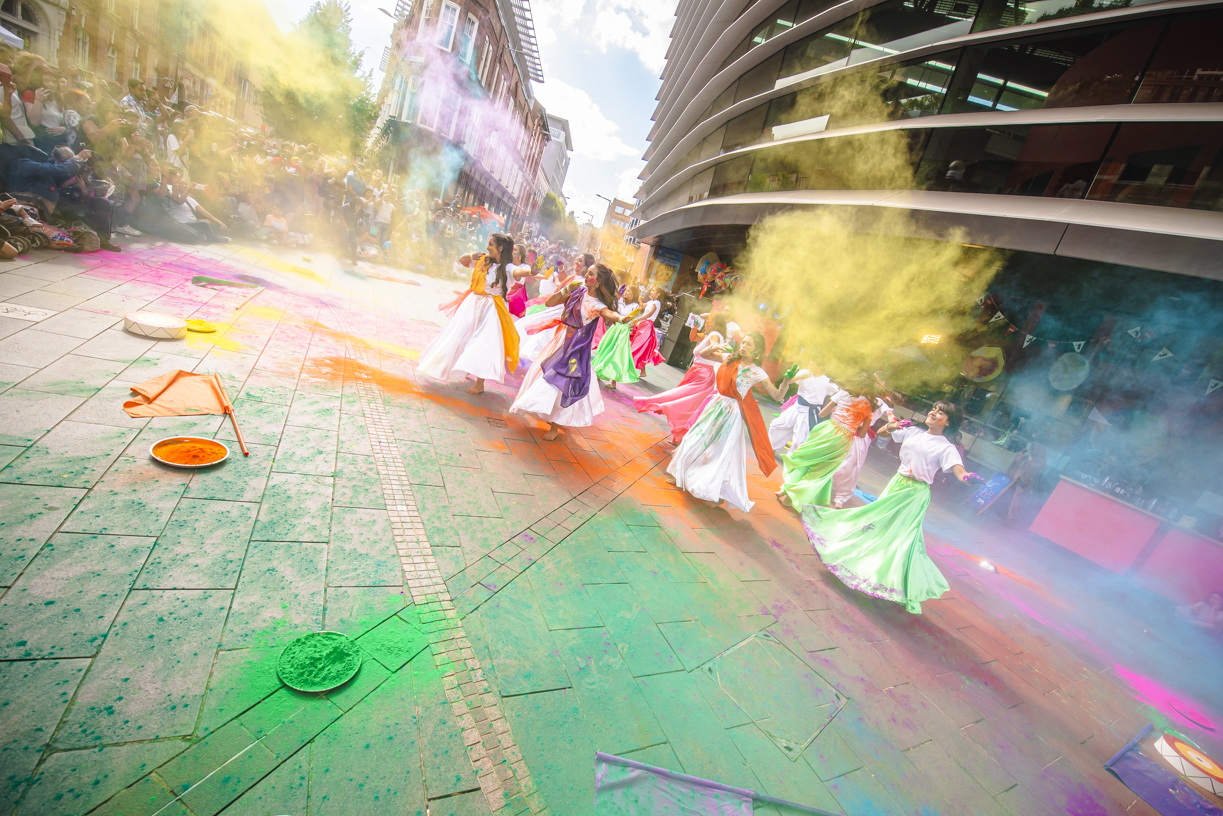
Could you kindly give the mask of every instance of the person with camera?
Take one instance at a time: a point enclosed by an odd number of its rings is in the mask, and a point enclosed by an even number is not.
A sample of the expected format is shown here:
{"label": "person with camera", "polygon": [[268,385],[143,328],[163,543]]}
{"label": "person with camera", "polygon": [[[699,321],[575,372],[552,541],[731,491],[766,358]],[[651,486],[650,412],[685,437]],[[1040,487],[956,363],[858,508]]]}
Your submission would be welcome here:
{"label": "person with camera", "polygon": [[114,207],[111,201],[90,194],[84,182],[89,176],[88,162],[92,154],[87,149],[75,154],[66,146],[55,147],[47,161],[18,159],[10,166],[8,188],[13,195],[32,197],[48,215],[56,214],[57,209],[79,219],[98,234],[101,248],[116,252],[122,250],[110,241]]}

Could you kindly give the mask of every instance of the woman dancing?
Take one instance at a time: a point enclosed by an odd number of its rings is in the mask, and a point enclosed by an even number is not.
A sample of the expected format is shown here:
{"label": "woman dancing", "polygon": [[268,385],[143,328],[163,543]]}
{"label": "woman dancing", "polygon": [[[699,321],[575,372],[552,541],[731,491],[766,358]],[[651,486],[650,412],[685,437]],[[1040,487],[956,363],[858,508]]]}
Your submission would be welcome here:
{"label": "woman dancing", "polygon": [[[853,496],[871,444],[877,435],[868,428],[866,436],[854,436],[849,450],[840,466],[833,475],[833,496],[831,506],[835,509],[841,509]],[[890,405],[880,396],[876,407],[871,416],[870,428],[882,417],[886,417],[888,424],[897,420]],[[876,383],[883,391],[883,384],[876,374]]]}
{"label": "woman dancing", "polygon": [[605,265],[595,263],[591,268],[584,285],[579,283],[552,295],[547,302],[549,307],[564,303],[564,309],[537,361],[532,364],[510,409],[513,413],[532,413],[551,424],[543,439],[550,441],[556,439],[561,426],[582,427],[591,425],[604,406],[598,387],[590,387],[593,376],[590,363],[593,332],[599,318],[618,325],[628,320],[615,311],[617,287],[613,273]]}
{"label": "woman dancing", "polygon": [[475,395],[483,393],[485,379],[503,382],[506,370],[515,371],[518,361],[518,337],[503,296],[506,290],[509,263],[513,246],[511,236],[493,233],[488,240],[486,253],[466,254],[457,261],[465,267],[473,267],[470,288],[456,300],[438,308],[452,317],[437,337],[426,346],[419,358],[416,370],[444,382],[455,372],[473,376],[476,382],[466,392]]}
{"label": "woman dancing", "polygon": [[765,352],[765,340],[759,332],[751,332],[742,339],[735,353],[713,352],[723,360],[716,374],[716,392],[709,400],[675,451],[667,470],[677,486],[699,499],[716,505],[723,500],[743,512],[749,512],[754,503],[748,498],[747,479],[747,446],[750,439],[759,468],[766,477],[774,470],[776,465],[762,418],[752,392],[753,387],[761,388],[776,400],[781,396],[759,364]]}
{"label": "woman dancing", "polygon": [[647,364],[657,366],[665,363],[665,358],[659,353],[655,323],[661,312],[661,302],[662,290],[657,286],[652,286],[648,291],[648,299],[642,306],[642,314],[639,320],[634,324],[630,338],[633,363],[642,379],[647,376],[645,370]]}
{"label": "woman dancing", "polygon": [[831,417],[831,421],[817,425],[800,446],[783,457],[784,481],[776,496],[781,504],[798,509],[809,504],[830,505],[833,497],[832,477],[845,458],[854,436],[866,436],[877,401],[872,381],[863,373],[858,376],[850,387],[837,392],[819,413],[821,418]]}
{"label": "woman dancing", "polygon": [[527,261],[528,253],[525,245],[518,244],[513,247],[513,261],[507,268],[513,283],[506,296],[507,308],[514,317],[518,318],[524,315],[528,301],[525,280],[537,277],[533,274],[531,264]]}
{"label": "woman dancing", "polygon": [[662,414],[666,419],[671,430],[673,444],[679,444],[702,404],[716,390],[715,377],[719,362],[716,352],[725,345],[726,320],[724,312],[711,317],[706,324],[707,332],[694,350],[692,363],[681,382],[673,389],[650,396],[634,398],[634,406],[638,412],[650,412]]}
{"label": "woman dancing", "polygon": [[[780,415],[770,423],[769,432],[770,442],[776,454],[783,454],[787,449],[793,453],[803,444],[810,432],[820,421],[819,413],[829,396],[841,389],[825,375],[812,373],[807,367],[797,373],[793,379],[798,385],[797,395],[783,405]],[[811,369],[816,367],[808,363]]]}
{"label": "woman dancing", "polygon": [[639,289],[635,286],[628,286],[617,308],[619,314],[630,319],[611,327],[601,338],[596,337],[592,344],[596,351],[592,359],[592,369],[601,382],[606,381],[608,388],[614,390],[618,382],[631,383],[637,382],[639,378],[632,356],[631,338],[640,318]]}
{"label": "woman dancing", "polygon": [[957,431],[963,414],[954,403],[936,402],[926,418],[926,427],[900,427],[901,423],[891,421],[879,433],[900,442],[900,468],[876,501],[866,506],[835,510],[810,506],[803,508],[802,521],[814,548],[831,573],[852,589],[903,605],[911,613],[920,614],[922,600],[939,598],[950,586],[926,553],[921,524],[930,502],[930,485],[938,471],[952,471],[961,482],[968,483],[981,477],[966,471],[957,450],[944,434]]}

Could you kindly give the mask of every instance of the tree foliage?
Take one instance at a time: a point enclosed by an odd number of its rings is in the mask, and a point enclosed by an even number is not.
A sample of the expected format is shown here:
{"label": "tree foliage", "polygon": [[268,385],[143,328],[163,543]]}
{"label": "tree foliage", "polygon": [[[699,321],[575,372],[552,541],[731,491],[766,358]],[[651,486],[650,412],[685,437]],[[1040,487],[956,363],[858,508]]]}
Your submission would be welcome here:
{"label": "tree foliage", "polygon": [[279,135],[297,142],[317,144],[324,149],[337,149],[352,153],[359,153],[378,113],[371,89],[370,73],[361,71],[362,55],[354,50],[351,34],[351,16],[349,6],[339,0],[317,0],[286,39],[286,46],[267,68],[260,96],[263,117]]}
{"label": "tree foliage", "polygon": [[542,233],[551,240],[563,240],[569,245],[573,245],[577,241],[578,231],[576,222],[572,214],[566,214],[558,197],[554,193],[548,192],[540,205],[537,218]]}

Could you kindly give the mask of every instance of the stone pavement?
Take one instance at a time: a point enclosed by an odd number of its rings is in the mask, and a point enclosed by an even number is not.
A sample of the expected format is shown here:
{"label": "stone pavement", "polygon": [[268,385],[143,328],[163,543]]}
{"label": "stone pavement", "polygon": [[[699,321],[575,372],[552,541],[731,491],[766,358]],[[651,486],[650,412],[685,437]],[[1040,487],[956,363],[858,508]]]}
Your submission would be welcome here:
{"label": "stone pavement", "polygon": [[[605,394],[609,409],[594,427],[544,443],[541,423],[505,413],[518,378],[479,397],[414,374],[414,359],[442,321],[435,306],[464,284],[253,247],[191,248],[134,241],[122,256],[37,253],[0,268],[0,314],[16,305],[55,313],[0,320],[0,814],[377,814],[592,813],[595,749],[846,814],[1153,814],[1100,765],[1159,711],[1139,703],[1099,647],[1039,613],[1021,578],[980,574],[965,554],[934,538],[931,549],[954,589],[919,617],[845,589],[823,569],[795,520],[770,500],[771,484],[754,474],[752,514],[711,509],[670,487],[662,478],[670,448],[661,419],[632,412],[631,395],[672,385],[679,373],[657,368],[642,385]],[[220,374],[234,400],[252,454],[197,473],[160,468],[147,457],[151,442],[183,432],[235,439],[221,417],[130,419],[120,408],[132,384],[174,368]],[[289,639],[324,628],[356,638],[365,658],[356,679],[325,695],[293,693],[276,678],[276,657]],[[121,314],[141,307],[211,320],[219,331],[178,341],[150,341],[123,332]],[[199,276],[261,284],[261,289],[194,285]]]}

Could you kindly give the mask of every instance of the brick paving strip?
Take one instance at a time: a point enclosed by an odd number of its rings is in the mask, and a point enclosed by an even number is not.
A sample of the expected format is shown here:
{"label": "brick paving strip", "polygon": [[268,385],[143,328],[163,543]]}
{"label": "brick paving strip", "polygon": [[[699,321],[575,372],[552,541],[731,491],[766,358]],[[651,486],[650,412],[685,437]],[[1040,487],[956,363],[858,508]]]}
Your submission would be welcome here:
{"label": "brick paving strip", "polygon": [[[499,704],[499,695],[487,681],[433,553],[384,404],[382,389],[367,373],[380,367],[376,356],[350,345],[347,354],[363,366],[357,374],[357,389],[405,581],[427,637],[446,694],[462,732],[462,739],[491,812],[549,814],[548,807],[534,784]],[[621,480],[608,477],[579,496],[548,516],[567,533],[594,516],[597,508],[606,505]],[[546,545],[548,550],[557,545],[563,536],[551,536]]]}

